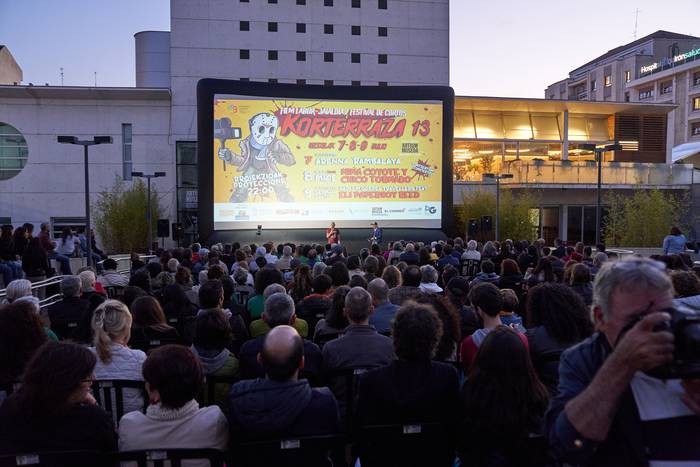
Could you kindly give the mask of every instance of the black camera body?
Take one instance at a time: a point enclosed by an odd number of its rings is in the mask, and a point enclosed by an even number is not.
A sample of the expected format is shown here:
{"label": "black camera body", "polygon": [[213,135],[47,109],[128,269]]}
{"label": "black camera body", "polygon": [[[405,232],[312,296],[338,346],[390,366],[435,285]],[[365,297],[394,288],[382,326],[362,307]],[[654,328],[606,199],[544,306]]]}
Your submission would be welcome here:
{"label": "black camera body", "polygon": [[672,308],[661,310],[671,315],[671,320],[658,324],[655,330],[671,332],[674,336],[674,354],[673,361],[646,372],[650,376],[661,379],[680,379],[700,377],[700,312],[683,305],[677,305]]}

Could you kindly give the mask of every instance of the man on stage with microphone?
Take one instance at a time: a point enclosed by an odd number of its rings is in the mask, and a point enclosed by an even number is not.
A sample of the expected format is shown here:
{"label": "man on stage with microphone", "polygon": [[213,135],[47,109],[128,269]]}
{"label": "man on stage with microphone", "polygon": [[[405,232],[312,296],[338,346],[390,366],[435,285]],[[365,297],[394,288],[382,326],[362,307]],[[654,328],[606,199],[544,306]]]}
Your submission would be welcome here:
{"label": "man on stage with microphone", "polygon": [[335,224],[333,221],[330,226],[326,231],[326,235],[327,243],[332,245],[340,243],[340,234],[338,229],[336,229]]}
{"label": "man on stage with microphone", "polygon": [[374,244],[375,243],[379,245],[381,245],[382,241],[383,232],[381,228],[378,227],[378,223],[376,221],[372,223],[369,225],[373,228],[372,235],[369,239],[370,244]]}

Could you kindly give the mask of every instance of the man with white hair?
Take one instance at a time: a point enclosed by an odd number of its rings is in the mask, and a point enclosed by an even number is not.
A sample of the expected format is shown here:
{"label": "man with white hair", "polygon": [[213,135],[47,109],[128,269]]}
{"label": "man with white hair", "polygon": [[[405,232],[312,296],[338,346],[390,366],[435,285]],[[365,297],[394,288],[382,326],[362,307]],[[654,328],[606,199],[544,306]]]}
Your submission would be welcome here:
{"label": "man with white hair", "polygon": [[291,262],[293,258],[292,255],[292,248],[288,245],[284,245],[282,252],[282,256],[275,264],[276,268],[281,271],[290,270],[291,268]]}
{"label": "man with white hair", "polygon": [[464,260],[473,260],[480,261],[481,257],[480,253],[477,249],[478,243],[474,240],[470,240],[467,244],[466,251],[462,254],[461,259]]}
{"label": "man with white hair", "polygon": [[[249,328],[251,339],[266,334],[271,328],[267,321],[264,311],[261,318],[251,322]],[[275,283],[267,286],[263,292],[263,298],[265,301],[272,295],[278,293],[286,294],[286,290],[284,286],[280,284]],[[302,337],[308,337],[309,327],[307,321],[296,316],[292,325]]]}
{"label": "man with white hair", "polygon": [[[265,308],[262,317],[269,330],[282,325],[295,326],[297,319],[294,308],[294,302],[284,291],[280,291],[275,288],[269,289],[273,285],[266,287],[265,292],[270,289],[270,293],[265,300]],[[264,370],[257,358],[262,349],[266,333],[254,338],[244,343],[238,355],[241,371],[241,378],[246,379],[260,377],[264,377]],[[304,352],[306,361],[303,374],[316,381],[320,381],[321,377],[322,359],[320,349],[311,341],[303,339]]]}
{"label": "man with white hair", "polygon": [[385,281],[379,277],[369,282],[367,290],[372,297],[372,304],[375,310],[369,320],[369,324],[375,327],[378,332],[385,335],[389,333],[391,329],[391,322],[400,306],[392,304],[388,299],[389,289]]}
{"label": "man with white hair", "polygon": [[399,257],[399,262],[404,262],[408,265],[419,265],[420,259],[418,253],[415,252],[415,245],[412,243],[408,243],[405,247],[404,251]]}
{"label": "man with white hair", "polygon": [[420,267],[421,277],[421,281],[419,287],[422,292],[430,294],[441,294],[443,291],[443,289],[437,285],[438,276],[438,272],[433,266],[429,265],[424,265]]}
{"label": "man with white hair", "polygon": [[661,466],[674,465],[697,465],[700,451],[700,379],[659,379],[647,373],[673,361],[677,343],[665,326],[671,319],[669,312],[673,304],[673,287],[663,264],[646,258],[631,257],[618,261],[604,263],[596,277],[593,295],[593,312],[598,333],[562,353],[559,368],[559,393],[552,400],[546,416],[546,431],[550,447],[557,460],[570,464],[604,466],[639,465]]}
{"label": "man with white hair", "polygon": [[63,297],[62,300],[49,306],[47,310],[48,316],[52,330],[62,339],[66,339],[79,340],[79,333],[83,330],[85,318],[90,306],[90,302],[88,300],[81,298],[82,288],[82,281],[80,277],[71,275],[63,277],[60,284],[60,290]]}
{"label": "man with white hair", "polygon": [[81,298],[88,301],[90,304],[89,309],[93,310],[106,300],[106,296],[96,290],[96,278],[95,273],[91,270],[87,269],[80,272],[78,276],[81,282]]}

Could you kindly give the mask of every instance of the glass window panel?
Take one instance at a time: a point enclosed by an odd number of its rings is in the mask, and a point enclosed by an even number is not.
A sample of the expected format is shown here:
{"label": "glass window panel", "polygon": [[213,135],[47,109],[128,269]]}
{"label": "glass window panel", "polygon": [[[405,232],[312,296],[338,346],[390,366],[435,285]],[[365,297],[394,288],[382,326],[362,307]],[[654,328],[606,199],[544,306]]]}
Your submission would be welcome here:
{"label": "glass window panel", "polygon": [[177,179],[178,187],[198,187],[198,173],[197,166],[189,165],[177,165]]}
{"label": "glass window panel", "polygon": [[478,112],[475,112],[476,128],[477,138],[482,139],[500,139],[504,138],[503,122],[500,114],[486,114]]}
{"label": "glass window panel", "polygon": [[561,137],[556,116],[532,116],[532,121],[534,136],[535,139],[548,140],[560,140]]}
{"label": "glass window panel", "polygon": [[521,114],[517,115],[504,115],[503,120],[505,128],[505,138],[510,139],[529,139],[533,138],[532,129],[530,122],[529,115],[525,114]]}
{"label": "glass window panel", "polygon": [[581,117],[571,117],[570,115],[569,120],[568,133],[568,137],[570,141],[585,141],[590,140],[588,133],[588,126],[585,118]]}
{"label": "glass window panel", "polygon": [[608,118],[588,118],[587,122],[589,138],[592,141],[608,141],[612,139],[609,133],[608,122]]}
{"label": "glass window panel", "polygon": [[177,163],[180,164],[197,164],[197,156],[196,151],[197,147],[196,142],[184,141],[179,141],[176,143]]}
{"label": "glass window panel", "polygon": [[576,242],[581,241],[582,229],[582,206],[569,206],[567,210],[567,241],[572,242]]}
{"label": "glass window panel", "polygon": [[583,227],[583,240],[584,244],[591,245],[595,244],[596,228],[596,206],[584,206]]}
{"label": "glass window panel", "polygon": [[457,110],[455,113],[454,136],[456,138],[476,138],[474,127],[473,119],[471,111],[461,111]]}
{"label": "glass window panel", "polygon": [[9,179],[17,175],[26,164],[28,150],[26,141],[19,131],[10,125],[6,124],[0,122],[0,180],[4,180]]}

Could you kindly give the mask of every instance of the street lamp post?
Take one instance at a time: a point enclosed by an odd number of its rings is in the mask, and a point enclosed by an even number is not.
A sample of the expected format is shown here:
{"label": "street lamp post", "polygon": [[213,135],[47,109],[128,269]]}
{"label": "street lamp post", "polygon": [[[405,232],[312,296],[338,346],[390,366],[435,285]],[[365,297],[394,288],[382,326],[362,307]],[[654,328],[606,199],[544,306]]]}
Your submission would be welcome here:
{"label": "street lamp post", "polygon": [[90,214],[89,178],[88,157],[88,146],[103,144],[112,144],[113,140],[111,136],[94,136],[92,140],[80,140],[75,136],[64,136],[57,136],[57,142],[63,144],[71,144],[83,146],[84,150],[84,173],[85,195],[85,208],[87,247],[87,263],[88,267],[93,267],[92,248],[92,232]]}
{"label": "street lamp post", "polygon": [[152,255],[152,223],[151,200],[151,179],[154,178],[165,177],[167,173],[163,172],[156,172],[153,174],[145,174],[142,172],[131,172],[132,177],[147,178],[147,208],[148,236],[148,241],[147,251],[148,255]]}
{"label": "street lamp post", "polygon": [[486,178],[495,179],[496,181],[496,208],[495,231],[495,238],[498,242],[499,238],[500,214],[500,180],[513,178],[513,174],[508,173],[499,175],[492,173],[485,173],[482,175]]}
{"label": "street lamp post", "polygon": [[602,193],[602,173],[603,153],[610,151],[622,150],[622,145],[618,143],[602,146],[598,146],[594,144],[585,144],[581,145],[582,148],[594,151],[597,168],[597,191],[596,214],[596,228],[595,241],[596,245],[600,244],[601,240],[602,207],[601,199]]}

